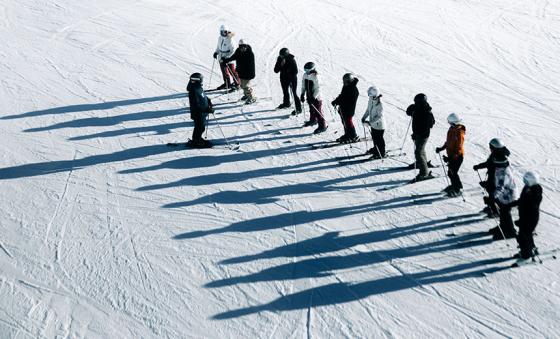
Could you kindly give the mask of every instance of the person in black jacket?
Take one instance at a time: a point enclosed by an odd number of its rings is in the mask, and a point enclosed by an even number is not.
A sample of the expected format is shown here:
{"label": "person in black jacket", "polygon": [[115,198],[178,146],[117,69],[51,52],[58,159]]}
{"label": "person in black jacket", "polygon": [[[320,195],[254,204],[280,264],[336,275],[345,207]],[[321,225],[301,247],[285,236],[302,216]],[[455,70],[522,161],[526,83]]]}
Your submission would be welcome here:
{"label": "person in black jacket", "polygon": [[359,92],[357,88],[358,79],[351,73],[346,73],[343,77],[343,87],[340,94],[335,100],[330,103],[334,106],[338,106],[339,113],[341,117],[344,128],[344,135],[337,139],[336,141],[342,143],[352,143],[359,140],[352,119],[355,113],[356,104],[359,96]]}
{"label": "person in black jacket", "polygon": [[188,147],[203,148],[212,147],[211,143],[203,138],[202,135],[206,128],[208,114],[214,112],[211,101],[205,94],[202,86],[203,78],[202,74],[198,73],[193,73],[190,78],[187,88],[189,99],[190,116],[194,123],[192,138],[187,144]]}
{"label": "person in black jacket", "polygon": [[[495,166],[495,160],[507,158],[510,156],[510,150],[503,144],[501,140],[497,138],[492,138],[489,143],[490,155],[486,161],[473,166],[473,170],[477,171],[481,169],[487,169],[487,180],[479,183],[488,193],[488,199],[485,200],[486,206],[483,211],[488,214],[488,216],[492,218],[498,216],[499,212],[493,199],[495,188],[495,184],[494,180],[496,167]],[[495,230],[497,233],[498,229],[496,226]]]}
{"label": "person in black jacket", "polygon": [[419,172],[415,179],[417,181],[433,178],[431,171],[428,171],[428,163],[426,155],[425,148],[429,138],[431,129],[436,122],[432,113],[432,109],[428,102],[425,94],[419,92],[414,99],[414,103],[408,107],[406,113],[412,117],[412,136],[415,146],[415,157],[416,165],[419,170]]}
{"label": "person in black jacket", "polygon": [[274,69],[274,73],[280,73],[280,80],[283,93],[283,103],[278,106],[277,109],[289,108],[291,106],[290,99],[290,89],[294,99],[295,105],[295,109],[292,113],[293,116],[301,113],[301,103],[297,94],[297,81],[298,67],[294,57],[287,48],[282,48],[277,59]]}
{"label": "person in black jacket", "polygon": [[253,52],[251,46],[246,43],[242,38],[239,42],[239,46],[231,57],[223,59],[226,64],[234,60],[236,61],[237,70],[240,80],[240,84],[244,94],[241,100],[245,100],[245,104],[253,104],[256,100],[253,95],[253,90],[251,86],[251,80],[255,78],[255,61]]}
{"label": "person in black jacket", "polygon": [[517,239],[520,248],[520,252],[516,257],[523,259],[528,259],[538,253],[534,244],[533,233],[535,230],[539,220],[540,206],[542,199],[542,188],[539,182],[538,174],[531,172],[526,172],[523,179],[525,185],[519,199],[513,202],[508,206],[512,207],[517,206],[519,213],[519,219],[515,223],[519,228]]}

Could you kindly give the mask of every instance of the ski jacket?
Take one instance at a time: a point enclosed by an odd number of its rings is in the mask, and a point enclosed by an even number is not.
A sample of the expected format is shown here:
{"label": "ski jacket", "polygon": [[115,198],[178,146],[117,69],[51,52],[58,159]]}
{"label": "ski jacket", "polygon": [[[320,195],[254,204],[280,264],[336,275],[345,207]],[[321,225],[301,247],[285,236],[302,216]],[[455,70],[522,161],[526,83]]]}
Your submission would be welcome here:
{"label": "ski jacket", "polygon": [[240,79],[251,80],[255,78],[255,64],[254,55],[251,46],[247,45],[247,50],[243,52],[240,48],[237,48],[232,56],[224,59],[224,62],[236,61],[237,71]]}
{"label": "ski jacket", "polygon": [[369,119],[369,124],[373,129],[380,130],[385,130],[385,121],[383,113],[383,105],[379,97],[377,98],[369,97],[368,106],[361,120]]}
{"label": "ski jacket", "polygon": [[304,73],[302,79],[302,88],[301,95],[307,96],[308,100],[313,101],[321,100],[321,96],[320,87],[316,71],[309,74]]}
{"label": "ski jacket", "polygon": [[495,176],[494,180],[495,184],[494,196],[493,196],[495,200],[504,205],[510,204],[516,200],[517,192],[517,188],[514,179],[513,174],[508,162],[507,161],[504,163],[497,163],[495,169]]}
{"label": "ski jacket", "polygon": [[410,105],[407,110],[407,115],[412,115],[412,133],[413,139],[419,138],[424,139],[429,138],[431,129],[435,123],[434,117],[432,113],[432,109],[427,102],[422,105],[418,105],[414,104]]}
{"label": "ski jacket", "polygon": [[280,80],[288,80],[296,77],[298,73],[298,69],[297,64],[293,55],[289,54],[284,58],[278,56],[274,69],[274,73],[280,73]]}
{"label": "ski jacket", "polygon": [[519,224],[520,230],[525,227],[527,227],[529,231],[533,231],[538,223],[539,220],[540,206],[542,199],[542,186],[538,184],[531,186],[524,186],[519,199],[511,204],[511,206],[518,206],[519,214]]}
{"label": "ski jacket", "polygon": [[354,116],[355,112],[356,104],[359,94],[357,87],[358,80],[356,77],[353,82],[342,88],[341,92],[337,98],[331,103],[334,105],[338,105],[340,108],[341,115],[346,118]]}
{"label": "ski jacket", "polygon": [[212,106],[210,99],[206,95],[200,83],[193,82],[189,82],[187,89],[189,97],[189,101],[190,115],[192,120],[199,119],[206,119],[206,117],[210,111]]}
{"label": "ski jacket", "polygon": [[219,60],[220,60],[231,57],[234,53],[236,49],[236,46],[234,41],[233,40],[234,33],[232,32],[228,32],[228,33],[225,37],[221,35],[219,37],[217,45],[215,52],[218,53]]}
{"label": "ski jacket", "polygon": [[446,142],[444,146],[448,155],[449,159],[456,160],[461,156],[462,158],[464,155],[464,140],[466,131],[466,127],[462,125],[458,124],[459,125],[454,125],[450,127],[447,133],[447,137]]}

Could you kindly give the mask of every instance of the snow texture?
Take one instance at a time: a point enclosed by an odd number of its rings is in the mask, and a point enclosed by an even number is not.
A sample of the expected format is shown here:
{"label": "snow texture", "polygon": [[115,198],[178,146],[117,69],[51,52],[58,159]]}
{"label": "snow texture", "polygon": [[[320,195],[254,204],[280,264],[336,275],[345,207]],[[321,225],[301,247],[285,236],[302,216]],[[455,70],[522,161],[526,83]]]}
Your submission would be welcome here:
{"label": "snow texture", "polygon": [[[489,139],[499,137],[507,144],[518,186],[526,169],[539,172],[545,193],[536,241],[541,250],[557,248],[560,189],[559,174],[560,124],[560,2],[547,0],[305,1],[22,0],[0,2],[0,141],[3,146],[0,161],[0,338],[462,338],[489,337],[554,338],[560,333],[560,270],[556,260],[509,270],[516,247],[515,240],[493,242],[481,232],[495,226],[495,221],[481,217],[482,197],[472,165],[487,158]],[[190,72],[203,72],[208,86],[219,86],[218,66],[211,77],[212,57],[221,23],[252,43],[257,65],[256,105],[240,106],[238,93],[213,97],[218,109],[207,138],[224,142],[218,123],[229,141],[241,144],[237,152],[226,148],[195,150],[167,147],[166,142],[185,142],[192,131],[184,89]],[[466,187],[466,198],[444,199],[438,192],[446,185],[441,168],[432,169],[441,177],[430,181],[384,190],[413,178],[414,172],[390,170],[412,160],[413,146],[405,132],[409,121],[403,111],[418,91],[426,93],[437,120],[428,148],[431,161],[440,163],[432,149],[444,143],[449,112],[459,112],[467,126],[466,157],[461,174]],[[352,71],[360,78],[357,118],[367,106],[366,88],[374,84],[384,92],[387,149],[399,148],[404,138],[407,157],[339,166],[339,158],[363,152],[372,142],[316,150],[308,144],[337,139],[343,128],[327,105],[339,92],[343,73]],[[317,137],[310,128],[301,128],[303,117],[285,119],[290,110],[274,111],[281,99],[280,83],[272,69],[281,47],[289,47],[301,67],[307,60],[317,63],[330,129]]]}

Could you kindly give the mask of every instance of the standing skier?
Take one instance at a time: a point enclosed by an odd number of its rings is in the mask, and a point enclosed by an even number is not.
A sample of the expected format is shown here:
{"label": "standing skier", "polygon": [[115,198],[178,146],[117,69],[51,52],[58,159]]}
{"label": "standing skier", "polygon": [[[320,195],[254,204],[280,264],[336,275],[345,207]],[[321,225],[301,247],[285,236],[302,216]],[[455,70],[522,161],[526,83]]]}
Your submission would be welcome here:
{"label": "standing skier", "polygon": [[414,181],[420,181],[435,178],[428,169],[428,163],[425,150],[430,134],[431,129],[436,122],[432,113],[432,109],[427,100],[427,95],[420,93],[414,97],[414,103],[408,107],[406,113],[412,117],[412,136],[415,146],[415,157],[416,165],[419,170],[419,172]]}
{"label": "standing skier", "polygon": [[494,168],[494,191],[492,201],[496,203],[499,213],[499,226],[489,230],[489,233],[493,235],[493,240],[501,240],[516,237],[516,233],[511,213],[511,204],[516,198],[516,186],[511,168],[507,156],[502,153],[497,153],[492,159],[492,165]]}
{"label": "standing skier", "polygon": [[206,128],[208,114],[214,112],[211,101],[205,94],[202,86],[203,80],[202,74],[198,73],[193,73],[190,78],[187,88],[189,99],[190,116],[194,123],[192,138],[187,144],[188,147],[199,148],[205,148],[212,147],[211,143],[203,138],[202,135]]}
{"label": "standing skier", "polygon": [[222,25],[220,28],[220,34],[215,52],[214,51],[213,57],[219,61],[224,83],[216,88],[219,90],[222,89],[229,89],[236,90],[239,85],[239,77],[236,71],[235,64],[225,61],[225,59],[231,57],[234,53],[235,49],[235,43],[233,40],[234,33],[228,30],[226,26]]}
{"label": "standing skier", "polygon": [[314,130],[314,134],[318,134],[326,131],[328,127],[322,111],[322,101],[316,68],[314,62],[309,62],[304,65],[304,74],[302,78],[302,83],[301,102],[304,103],[306,95],[310,113],[310,117],[309,121],[305,122],[304,127],[311,126],[318,124],[318,127]]}
{"label": "standing skier", "polygon": [[369,99],[367,108],[361,120],[363,124],[368,124],[371,129],[371,133],[373,141],[373,146],[367,153],[371,154],[375,158],[383,158],[386,154],[386,150],[384,136],[385,123],[383,113],[383,105],[381,101],[382,94],[376,86],[371,86],[368,90],[368,95]]}
{"label": "standing skier", "polygon": [[475,171],[486,168],[487,170],[487,180],[480,182],[480,186],[484,188],[488,192],[488,197],[484,201],[486,205],[483,212],[487,213],[489,217],[496,217],[499,213],[493,198],[495,189],[495,184],[494,180],[495,176],[495,167],[493,159],[496,157],[509,157],[510,153],[509,149],[503,144],[501,140],[497,138],[492,138],[489,143],[490,154],[487,160],[485,162],[472,166]]}
{"label": "standing skier", "polygon": [[352,119],[355,113],[356,104],[359,94],[357,87],[358,79],[351,73],[346,73],[343,77],[343,86],[340,94],[331,104],[338,107],[344,128],[344,135],[337,139],[336,141],[342,143],[352,143],[357,142],[359,138],[356,132]]}
{"label": "standing skier", "polygon": [[287,48],[282,48],[279,53],[274,69],[274,73],[280,73],[280,80],[283,93],[283,103],[278,106],[277,109],[283,109],[291,107],[290,98],[290,90],[295,103],[295,110],[290,114],[296,115],[301,113],[301,103],[297,93],[297,80],[298,68],[294,57]]}
{"label": "standing skier", "polygon": [[460,195],[463,186],[458,173],[463,161],[464,155],[464,141],[466,129],[458,115],[452,112],[447,119],[450,127],[447,133],[447,138],[444,145],[436,148],[436,152],[438,153],[445,149],[448,155],[443,157],[443,160],[448,163],[448,175],[452,184],[443,190],[450,196],[453,197]]}
{"label": "standing skier", "polygon": [[519,219],[515,223],[519,228],[519,233],[517,239],[520,248],[520,252],[516,257],[523,259],[528,259],[538,253],[533,240],[533,233],[538,223],[540,211],[539,211],[542,198],[542,188],[539,182],[538,174],[531,172],[526,172],[523,178],[524,186],[519,199],[511,203],[509,207],[517,206],[519,211]]}
{"label": "standing skier", "polygon": [[226,64],[234,60],[235,60],[237,65],[237,70],[240,80],[240,84],[244,94],[241,100],[245,100],[245,104],[253,104],[256,100],[253,95],[253,90],[251,86],[251,80],[255,78],[255,64],[254,55],[251,46],[246,43],[242,38],[239,42],[239,46],[231,57],[223,59]]}

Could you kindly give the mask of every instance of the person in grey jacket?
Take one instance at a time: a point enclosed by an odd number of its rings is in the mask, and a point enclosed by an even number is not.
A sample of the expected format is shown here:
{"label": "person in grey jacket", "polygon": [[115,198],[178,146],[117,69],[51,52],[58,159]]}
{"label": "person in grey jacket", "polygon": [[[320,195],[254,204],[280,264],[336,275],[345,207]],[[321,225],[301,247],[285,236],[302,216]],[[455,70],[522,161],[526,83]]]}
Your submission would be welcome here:
{"label": "person in grey jacket", "polygon": [[373,142],[373,147],[367,152],[373,155],[374,158],[382,158],[386,156],[386,150],[384,138],[385,122],[383,111],[383,105],[381,101],[382,94],[376,86],[371,86],[368,90],[369,99],[367,108],[362,118],[362,123],[370,125]]}

